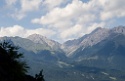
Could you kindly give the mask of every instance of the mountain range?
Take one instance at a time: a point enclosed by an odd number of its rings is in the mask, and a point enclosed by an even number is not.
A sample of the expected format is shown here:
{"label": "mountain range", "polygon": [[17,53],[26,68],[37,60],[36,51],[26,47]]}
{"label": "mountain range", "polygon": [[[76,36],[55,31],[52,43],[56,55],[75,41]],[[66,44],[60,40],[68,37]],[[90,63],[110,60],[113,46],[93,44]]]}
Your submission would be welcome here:
{"label": "mountain range", "polygon": [[124,65],[125,59],[125,27],[123,26],[118,26],[120,27],[115,27],[111,29],[103,28],[99,27],[93,31],[89,34],[87,34],[77,39],[67,41],[62,44],[59,43],[46,37],[36,34],[31,35],[26,38],[16,37],[10,37],[4,36],[6,37],[0,37],[1,42],[5,40],[10,42],[15,45],[20,47],[19,51],[24,53],[24,59],[31,68],[30,68],[28,73],[33,75],[37,72],[44,68],[46,81],[115,81],[113,80],[124,81],[125,79],[125,63]]}

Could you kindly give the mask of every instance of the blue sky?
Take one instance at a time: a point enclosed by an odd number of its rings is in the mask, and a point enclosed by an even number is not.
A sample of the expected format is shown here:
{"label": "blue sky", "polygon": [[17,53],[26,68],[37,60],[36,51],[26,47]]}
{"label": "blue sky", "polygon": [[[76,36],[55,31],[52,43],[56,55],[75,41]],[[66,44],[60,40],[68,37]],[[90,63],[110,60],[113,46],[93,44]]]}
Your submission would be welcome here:
{"label": "blue sky", "polygon": [[1,0],[0,3],[0,36],[15,36],[26,37],[34,33],[42,35],[62,43],[63,42],[67,40],[74,39],[82,36],[85,34],[89,33],[96,28],[99,27],[111,28],[114,27],[121,25],[125,26],[125,0]]}

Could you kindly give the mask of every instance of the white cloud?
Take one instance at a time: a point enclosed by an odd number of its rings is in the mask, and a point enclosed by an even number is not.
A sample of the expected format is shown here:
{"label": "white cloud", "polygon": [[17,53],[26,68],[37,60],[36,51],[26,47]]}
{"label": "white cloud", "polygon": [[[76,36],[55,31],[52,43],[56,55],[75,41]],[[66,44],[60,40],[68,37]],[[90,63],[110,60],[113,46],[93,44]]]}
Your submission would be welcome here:
{"label": "white cloud", "polygon": [[[14,18],[16,18],[20,20],[26,16],[28,12],[31,12],[39,10],[40,12],[40,7],[42,7],[42,9],[45,8],[47,8],[48,11],[56,7],[61,5],[63,3],[67,1],[67,0],[66,1],[60,0],[20,0],[18,1],[20,4],[20,8],[16,8],[15,6],[15,11],[11,16]],[[8,5],[9,6],[15,4],[17,1],[18,0],[8,0],[10,1],[6,0],[6,2]]]}
{"label": "white cloud", "polygon": [[27,15],[25,13],[19,12],[18,11],[10,15],[12,16],[12,17],[18,20],[24,19],[23,18]]}
{"label": "white cloud", "polygon": [[[17,4],[16,2],[20,2],[20,7],[18,8],[16,8],[18,6],[15,6],[15,10],[16,9],[14,14],[12,16],[17,18],[20,19],[24,18],[28,12],[37,11],[35,10],[40,10],[40,6],[41,6],[43,10],[45,7],[48,8],[49,13],[48,13],[45,15],[41,17],[41,21],[42,20],[44,21],[40,23],[46,23],[46,20],[50,18],[51,16],[52,18],[52,19],[59,20],[63,18],[66,18],[67,17],[71,19],[71,17],[76,16],[74,17],[81,15],[80,13],[87,14],[93,13],[95,16],[95,12],[97,16],[98,14],[98,17],[102,17],[99,19],[103,20],[107,20],[115,17],[117,18],[125,16],[125,4],[124,6],[125,1],[123,0],[112,0],[114,1],[108,0],[91,0],[86,3],[85,3],[80,0],[71,0],[73,2],[65,6],[67,7],[60,8],[60,4],[61,5],[64,3],[68,2],[69,0],[64,0],[66,1],[62,0],[6,0],[6,4],[10,5]],[[60,15],[58,19],[52,17],[55,17],[56,14],[58,17],[59,13]],[[51,19],[51,21],[49,20],[51,23],[52,21]]]}
{"label": "white cloud", "polygon": [[42,5],[42,0],[20,0],[20,7],[22,8],[18,9],[20,8],[15,8],[15,12],[11,15],[13,18],[16,18],[20,20],[21,19],[25,17],[28,12],[36,11],[39,10],[41,3]]}
{"label": "white cloud", "polygon": [[86,10],[85,12],[86,7],[87,6],[83,7],[84,6],[84,2],[83,4],[82,2],[78,0],[74,0],[73,2],[69,4],[65,7],[63,8],[58,8],[60,7],[55,8],[45,15],[43,16],[39,19],[34,19],[38,21],[33,23],[47,24],[54,24],[61,21],[61,22],[66,21],[77,20],[77,18],[84,15],[85,13],[86,15]]}
{"label": "white cloud", "polygon": [[85,35],[87,33],[93,32],[92,31],[98,27],[103,27],[107,24],[103,22],[100,23],[94,23],[92,24],[87,28],[86,29]]}
{"label": "white cloud", "polygon": [[79,35],[77,34],[81,33],[82,29],[82,26],[78,25],[75,26],[70,28],[66,30],[61,33],[61,38],[64,39],[68,39],[69,37],[73,37],[73,35]]}
{"label": "white cloud", "polygon": [[15,36],[15,35],[23,37],[26,32],[25,29],[18,25],[14,25],[13,27],[8,27],[4,28],[6,27],[1,27],[0,34],[0,36]]}
{"label": "white cloud", "polygon": [[7,5],[7,6],[11,6],[17,2],[17,0],[5,0],[5,1]]}
{"label": "white cloud", "polygon": [[42,1],[40,0],[20,0],[21,2],[21,12],[27,12],[37,10],[39,9],[39,5],[40,6]]}
{"label": "white cloud", "polygon": [[66,1],[63,0],[44,0],[43,5],[47,7],[45,8],[48,8],[48,10],[54,9],[53,8],[58,6],[64,2]]}
{"label": "white cloud", "polygon": [[[106,26],[105,21],[102,20],[104,20],[111,19],[115,17],[117,18],[125,16],[125,4],[124,6],[125,1],[123,0],[113,0],[115,1],[107,0],[90,0],[89,2],[85,3],[80,0],[72,0],[72,2],[68,4],[64,7],[63,8],[59,7],[56,7],[51,10],[40,18],[36,18],[31,21],[33,23],[44,25],[47,25],[47,27],[53,30],[57,30],[60,34],[59,33],[59,37],[67,39],[70,38],[75,37],[74,34],[75,32],[79,37],[82,34],[89,33],[96,28],[100,26],[104,27],[105,26]],[[80,28],[75,26],[79,26],[80,24]],[[79,31],[82,30],[83,32]],[[77,31],[74,31],[75,30]]]}
{"label": "white cloud", "polygon": [[50,37],[55,34],[55,32],[51,30],[42,28],[34,29],[25,29],[24,27],[17,25],[15,25],[11,27],[1,27],[0,33],[0,37],[5,36],[15,36],[26,37],[32,34],[36,34],[34,33],[39,34],[45,36]]}
{"label": "white cloud", "polygon": [[[27,35],[32,32],[36,32],[40,34],[46,35],[50,34],[46,32],[50,32],[53,34],[50,36],[54,36],[53,35],[60,40],[64,39],[64,41],[68,39],[76,38],[90,32],[96,28],[101,26],[102,27],[109,26],[109,23],[114,21],[115,21],[114,18],[116,18],[125,17],[125,4],[124,6],[125,1],[123,0],[112,0],[114,1],[108,0],[90,0],[86,3],[81,0],[71,0],[71,1],[67,0],[63,1],[65,0],[19,0],[21,5],[20,9],[17,8],[17,9],[13,15],[13,17],[15,17],[19,19],[21,19],[25,17],[27,13],[30,14],[29,12],[37,11],[42,12],[42,9],[47,9],[39,18],[35,18],[31,20],[32,24],[39,24],[42,26],[44,26],[44,28],[34,29],[35,30],[23,29],[26,31]],[[15,4],[14,0],[12,0],[14,1],[7,4]],[[62,7],[62,6],[65,2],[66,4]],[[110,22],[108,21],[109,19],[110,21]],[[66,2],[70,1],[67,3]],[[108,25],[105,24],[107,24],[108,22]],[[43,31],[42,33],[40,32]]]}
{"label": "white cloud", "polygon": [[38,34],[48,37],[50,37],[51,38],[54,34],[55,36],[56,32],[52,30],[48,29],[40,28],[36,29],[31,29],[33,30],[29,29],[31,30],[27,30],[27,36],[35,33]]}
{"label": "white cloud", "polygon": [[125,8],[125,4],[124,6],[125,0],[116,0],[110,1],[112,0],[106,0],[105,4],[103,6],[103,11],[101,13],[101,18],[102,20],[106,20],[114,18],[125,17],[125,10],[124,12]]}
{"label": "white cloud", "polygon": [[57,7],[54,8],[49,12],[45,15],[40,18],[33,19],[31,22],[35,24],[36,22],[36,24],[47,25],[48,27],[49,28],[53,30],[57,30],[58,31],[58,35],[60,38],[65,40],[73,38],[83,35],[83,31],[84,33],[84,34],[89,32],[84,32],[84,31],[89,28],[86,28],[90,26],[88,23],[91,23],[98,18],[95,16],[99,13],[95,11],[98,7],[97,5],[93,5],[93,3],[95,2],[91,1],[87,3],[85,3],[79,0],[73,0],[72,2],[67,5],[63,8]]}
{"label": "white cloud", "polygon": [[86,34],[88,34],[98,27],[104,27],[105,25],[105,23],[103,22],[99,23],[93,23],[86,27],[87,26],[79,25],[75,25],[75,26],[68,29],[64,31],[60,34],[62,40],[63,39],[65,40],[63,41],[74,39],[82,36]]}

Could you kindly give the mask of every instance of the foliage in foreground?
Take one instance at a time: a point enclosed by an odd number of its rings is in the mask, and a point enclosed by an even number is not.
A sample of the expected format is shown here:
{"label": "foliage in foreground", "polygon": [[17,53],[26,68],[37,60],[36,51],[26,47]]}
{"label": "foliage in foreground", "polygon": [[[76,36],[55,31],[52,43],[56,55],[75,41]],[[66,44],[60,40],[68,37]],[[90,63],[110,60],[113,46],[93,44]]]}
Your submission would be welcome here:
{"label": "foliage in foreground", "polygon": [[13,45],[8,42],[3,41],[5,42],[1,43],[0,44],[0,81],[44,81],[43,74],[42,76],[42,71],[40,71],[39,76],[38,74],[35,78],[29,75],[26,75],[27,71],[28,67],[29,68],[25,62],[23,62],[21,58],[23,58],[23,54],[18,52],[19,47]]}

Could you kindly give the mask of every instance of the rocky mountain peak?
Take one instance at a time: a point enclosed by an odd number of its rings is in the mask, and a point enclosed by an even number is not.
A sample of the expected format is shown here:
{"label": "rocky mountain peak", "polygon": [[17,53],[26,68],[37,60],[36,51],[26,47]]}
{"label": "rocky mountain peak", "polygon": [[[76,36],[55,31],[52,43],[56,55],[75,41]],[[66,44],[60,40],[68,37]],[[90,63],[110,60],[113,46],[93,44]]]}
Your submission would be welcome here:
{"label": "rocky mountain peak", "polygon": [[125,26],[120,26],[116,27],[110,30],[113,31],[115,33],[121,33],[125,35]]}
{"label": "rocky mountain peak", "polygon": [[96,29],[91,32],[91,34],[96,33],[94,32],[100,31],[106,28],[98,27]]}
{"label": "rocky mountain peak", "polygon": [[36,34],[32,34],[27,37],[28,38],[41,38],[45,37],[46,39],[46,37],[39,34],[38,34],[34,33]]}
{"label": "rocky mountain peak", "polygon": [[33,34],[29,36],[26,38],[36,43],[44,44],[50,46],[52,48],[56,46],[58,47],[60,44],[57,42],[53,40],[47,38],[47,37],[37,34]]}
{"label": "rocky mountain peak", "polygon": [[99,27],[99,28],[96,29],[85,38],[81,43],[82,46],[92,46],[105,39],[105,38],[109,36],[109,29]]}
{"label": "rocky mountain peak", "polygon": [[47,43],[45,41],[47,38],[41,35],[37,34],[33,34],[29,36],[26,38],[36,43],[45,44]]}
{"label": "rocky mountain peak", "polygon": [[104,28],[99,27],[97,28],[89,34],[87,34],[83,36],[80,38],[73,40],[68,41],[63,44],[62,48],[67,54],[67,56],[71,56],[75,50],[76,50],[80,47],[83,47],[83,49],[89,46],[92,46],[107,38],[109,36],[110,32],[109,31],[111,30]]}

